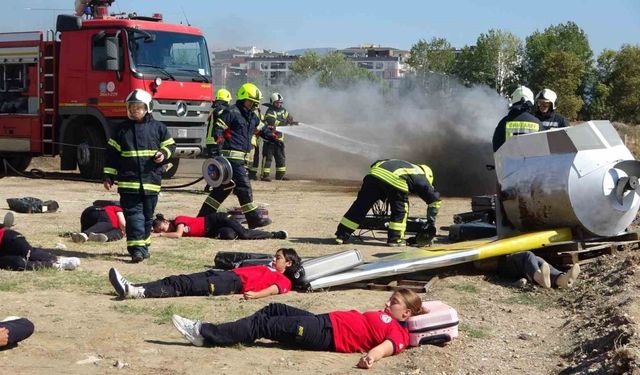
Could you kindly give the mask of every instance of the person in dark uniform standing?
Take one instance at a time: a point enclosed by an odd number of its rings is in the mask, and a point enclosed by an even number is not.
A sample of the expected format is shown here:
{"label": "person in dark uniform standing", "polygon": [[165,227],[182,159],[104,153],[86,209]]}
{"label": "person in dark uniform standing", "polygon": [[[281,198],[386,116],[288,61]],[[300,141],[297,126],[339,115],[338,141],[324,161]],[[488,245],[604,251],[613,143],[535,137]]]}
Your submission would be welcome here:
{"label": "person in dark uniform standing", "polygon": [[416,165],[406,161],[393,159],[377,161],[373,164],[365,177],[357,198],[341,220],[336,232],[336,243],[341,244],[347,241],[353,232],[357,230],[368,212],[377,200],[387,200],[391,211],[387,242],[389,246],[402,246],[406,244],[404,238],[408,213],[409,201],[409,193],[415,193],[429,205],[429,214],[432,221],[427,231],[435,234],[435,217],[441,204],[439,193],[433,188],[433,173],[427,165]]}
{"label": "person in dark uniform standing", "polygon": [[120,124],[115,130],[107,145],[103,184],[106,190],[110,190],[116,180],[126,224],[127,249],[134,263],[140,262],[150,256],[148,248],[151,242],[151,236],[153,216],[161,186],[163,167],[176,149],[175,142],[164,124],[153,119],[151,112],[152,96],[144,90],[136,89],[129,94],[126,99],[128,120]]}
{"label": "person in dark uniform standing", "polygon": [[219,118],[223,111],[227,109],[232,98],[231,93],[227,90],[223,88],[216,91],[216,97],[213,103],[213,107],[211,115],[209,119],[206,142],[207,156],[212,157],[220,155],[221,151],[221,147],[223,140],[223,135],[215,125],[216,120]]}
{"label": "person in dark uniform standing", "polygon": [[[253,83],[245,83],[239,89],[236,96],[236,104],[223,111],[216,121],[216,126],[223,136],[222,154],[231,164],[233,171],[231,186],[223,185],[213,189],[202,205],[197,216],[204,216],[208,214],[217,212],[220,206],[232,191],[237,197],[250,229],[261,227],[271,224],[271,219],[260,217],[257,211],[257,207],[253,202],[252,190],[245,166],[249,154],[251,150],[251,139],[260,123],[256,110],[262,98],[262,93]],[[276,137],[266,126],[260,132],[261,137],[270,140]]]}
{"label": "person in dark uniform standing", "polygon": [[557,95],[554,91],[545,88],[537,94],[535,98],[536,102],[536,108],[535,115],[541,122],[541,130],[548,130],[567,127],[569,124],[565,117],[562,116],[556,112],[556,107]]}
{"label": "person in dark uniform standing", "polygon": [[268,108],[264,116],[265,126],[269,127],[277,137],[274,141],[265,141],[263,147],[263,159],[261,181],[271,181],[270,176],[272,159],[275,159],[276,168],[276,172],[275,176],[276,180],[289,180],[285,177],[286,171],[286,161],[285,152],[284,135],[276,130],[278,126],[297,125],[293,118],[283,106],[283,97],[279,93],[275,92],[270,96],[270,104],[265,104]]}
{"label": "person in dark uniform standing", "polygon": [[517,135],[537,132],[541,130],[541,124],[540,120],[530,113],[534,102],[533,92],[525,86],[520,86],[514,90],[511,96],[511,107],[508,114],[500,120],[494,132],[492,141],[493,145],[493,151],[495,152],[508,140],[512,137]]}

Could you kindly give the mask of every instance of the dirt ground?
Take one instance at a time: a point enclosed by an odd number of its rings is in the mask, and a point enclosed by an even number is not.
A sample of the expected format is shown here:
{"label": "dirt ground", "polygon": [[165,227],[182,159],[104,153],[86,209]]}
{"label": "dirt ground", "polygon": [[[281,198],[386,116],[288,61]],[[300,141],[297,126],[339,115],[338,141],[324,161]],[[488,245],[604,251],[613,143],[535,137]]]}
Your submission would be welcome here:
{"label": "dirt ground", "polygon": [[[16,214],[17,228],[35,245],[54,249],[55,254],[81,257],[81,269],[74,271],[0,272],[0,318],[13,314],[30,318],[37,326],[34,335],[12,350],[0,352],[2,374],[83,374],[102,373],[145,374],[343,374],[357,372],[358,354],[321,353],[284,349],[264,340],[250,346],[239,345],[226,348],[198,348],[186,343],[169,322],[172,313],[219,323],[245,316],[272,302],[283,302],[316,312],[353,308],[364,310],[382,307],[390,293],[357,289],[332,290],[314,293],[292,293],[255,301],[244,301],[238,296],[208,298],[198,297],[117,301],[107,278],[108,269],[115,266],[133,281],[149,281],[172,274],[198,272],[212,265],[216,251],[272,252],[281,246],[295,247],[302,256],[316,256],[356,247],[370,260],[398,251],[371,237],[362,245],[333,245],[332,237],[337,222],[355,196],[360,183],[302,180],[253,183],[255,201],[267,204],[273,223],[268,229],[289,231],[288,240],[232,241],[158,238],[153,241],[151,260],[131,265],[123,241],[104,244],[75,244],[60,234],[79,229],[79,213],[95,199],[117,199],[117,193],[104,191],[100,184],[57,180],[34,180],[18,177],[0,178],[0,217],[8,210],[5,198],[27,196],[58,200],[61,210],[48,214]],[[527,287],[520,289],[509,287],[504,281],[460,268],[440,273],[440,279],[424,298],[444,300],[457,309],[460,316],[460,337],[445,347],[423,346],[379,362],[368,373],[379,374],[514,374],[633,373],[638,357],[637,317],[640,257],[630,250],[585,266],[583,280],[571,292]],[[206,196],[187,191],[194,186],[181,191],[163,192],[156,211],[170,216],[196,213]],[[469,198],[445,197],[437,225],[450,225],[453,214],[470,210]],[[410,213],[425,213],[425,204],[412,197]],[[164,182],[166,186],[190,181],[195,175],[181,174],[179,178]],[[51,170],[51,161],[36,161],[34,165]],[[233,195],[224,204],[229,207],[238,205]]]}

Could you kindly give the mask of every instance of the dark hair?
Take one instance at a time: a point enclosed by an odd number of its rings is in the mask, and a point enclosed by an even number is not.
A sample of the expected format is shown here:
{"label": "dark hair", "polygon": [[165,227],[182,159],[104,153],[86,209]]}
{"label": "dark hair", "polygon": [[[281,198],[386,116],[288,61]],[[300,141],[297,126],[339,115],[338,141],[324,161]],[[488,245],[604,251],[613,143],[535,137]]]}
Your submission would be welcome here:
{"label": "dark hair", "polygon": [[280,248],[276,252],[281,252],[284,257],[286,261],[291,262],[291,265],[286,268],[283,274],[292,281],[295,280],[295,276],[294,276],[301,266],[301,260],[294,248]]}
{"label": "dark hair", "polygon": [[165,221],[167,221],[169,220],[165,218],[163,214],[159,213],[158,213],[152,223],[152,228],[160,224]]}

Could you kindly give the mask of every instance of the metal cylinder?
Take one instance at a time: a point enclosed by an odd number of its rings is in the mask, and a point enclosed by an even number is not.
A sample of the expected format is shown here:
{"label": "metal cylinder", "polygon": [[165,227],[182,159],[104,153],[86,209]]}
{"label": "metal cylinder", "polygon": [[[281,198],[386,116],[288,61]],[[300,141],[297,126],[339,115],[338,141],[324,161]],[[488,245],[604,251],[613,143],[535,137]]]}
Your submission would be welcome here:
{"label": "metal cylinder", "polygon": [[640,162],[620,162],[634,159],[609,121],[592,121],[580,125],[543,132],[517,136],[510,139],[495,153],[496,171],[500,188],[499,197],[506,216],[512,225],[521,231],[541,230],[563,227],[578,228],[598,236],[612,236],[624,231],[635,218],[640,206],[640,199],[635,192],[635,186],[627,182],[632,174],[640,174]]}

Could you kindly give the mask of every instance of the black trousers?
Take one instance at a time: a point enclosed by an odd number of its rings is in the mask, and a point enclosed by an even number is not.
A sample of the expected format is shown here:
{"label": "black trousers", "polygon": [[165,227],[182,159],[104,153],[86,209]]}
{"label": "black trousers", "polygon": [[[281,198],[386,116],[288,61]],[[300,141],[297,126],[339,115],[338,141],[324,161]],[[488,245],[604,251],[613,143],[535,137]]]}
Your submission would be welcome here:
{"label": "black trousers", "polygon": [[199,331],[205,339],[205,344],[217,346],[231,345],[239,343],[251,343],[260,338],[264,338],[302,349],[321,351],[335,351],[331,322],[327,314],[318,315],[280,303],[272,303],[252,315],[236,321],[216,325],[209,323],[203,323]]}
{"label": "black trousers", "polygon": [[57,260],[57,256],[40,249],[32,247],[23,235],[16,231],[7,229],[4,234],[0,248],[0,268],[11,270],[32,270],[42,268],[50,268]]}
{"label": "black trousers", "polygon": [[[523,277],[527,278],[529,282],[534,282],[533,276],[535,272],[539,270],[541,265],[544,261],[543,259],[535,255],[532,251],[519,252],[521,253],[510,254],[499,258],[498,263],[498,274],[504,278],[513,279],[518,279]],[[557,277],[563,273],[550,265],[550,277],[552,286],[556,286]]]}
{"label": "black trousers", "polygon": [[274,233],[255,229],[246,229],[236,220],[225,213],[213,213],[205,216],[205,224],[207,231],[207,237],[212,238],[217,238],[225,240],[239,239],[244,240],[267,239],[272,238]]}
{"label": "black trousers", "polygon": [[254,148],[253,160],[248,170],[250,178],[251,177],[256,177],[258,173],[260,161],[260,145],[264,142],[259,137],[256,142],[256,146]]}
{"label": "black trousers", "polygon": [[208,270],[208,271],[184,275],[173,275],[160,280],[135,285],[145,287],[145,298],[157,298],[187,296],[226,295],[239,293],[242,289],[242,282],[238,275],[230,271],[220,271]]}
{"label": "black trousers", "polygon": [[154,212],[158,199],[158,195],[146,195],[142,192],[136,193],[124,193],[120,194],[120,205],[122,208],[126,223],[127,249],[131,255],[138,253],[147,259],[149,256],[149,247],[151,243],[151,236],[153,217]]}
{"label": "black trousers", "polygon": [[33,334],[35,328],[33,323],[27,319],[23,318],[19,318],[21,319],[12,320],[4,322],[0,322],[0,328],[4,328],[8,329],[9,333],[9,337],[8,342],[6,346],[0,346],[0,350],[11,349],[9,348],[15,347],[17,343],[29,337]]}
{"label": "black trousers", "polygon": [[92,206],[87,208],[82,212],[80,220],[81,224],[81,232],[86,234],[93,233],[102,233],[106,235],[109,241],[115,241],[123,238],[123,234],[119,228],[114,228],[112,223],[108,215],[102,207]]}
{"label": "black trousers", "polygon": [[276,141],[272,141],[266,142],[265,140],[263,148],[263,159],[262,176],[268,176],[271,171],[271,165],[272,159],[275,159],[276,171],[276,179],[281,178],[285,175],[286,171],[286,165],[285,146],[283,142]]}
{"label": "black trousers", "polygon": [[233,171],[232,180],[235,184],[234,189],[229,189],[222,186],[212,189],[205,201],[202,205],[198,213],[197,217],[205,216],[209,214],[217,212],[223,202],[232,192],[236,195],[241,206],[242,211],[249,222],[259,220],[260,218],[257,212],[257,206],[254,206],[251,186],[243,160],[232,159],[228,159],[232,167]]}
{"label": "black trousers", "polygon": [[406,226],[408,211],[408,194],[394,188],[388,184],[373,176],[367,175],[363,180],[362,186],[355,200],[340,222],[336,232],[336,236],[349,235],[356,230],[376,201],[386,199],[390,207],[390,223],[388,231],[388,241],[391,242],[403,239]]}

